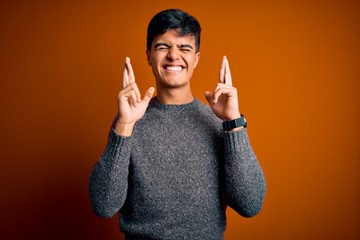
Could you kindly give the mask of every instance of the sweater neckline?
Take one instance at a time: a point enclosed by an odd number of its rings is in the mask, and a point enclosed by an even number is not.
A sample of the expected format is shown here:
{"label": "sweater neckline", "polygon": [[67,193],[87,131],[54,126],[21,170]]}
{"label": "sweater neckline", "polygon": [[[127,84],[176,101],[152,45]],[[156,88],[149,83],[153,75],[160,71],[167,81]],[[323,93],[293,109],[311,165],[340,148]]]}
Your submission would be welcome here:
{"label": "sweater neckline", "polygon": [[149,104],[149,105],[158,109],[167,110],[179,110],[190,109],[194,107],[195,107],[197,101],[198,101],[196,97],[189,103],[183,104],[166,104],[160,103],[156,96],[152,98]]}

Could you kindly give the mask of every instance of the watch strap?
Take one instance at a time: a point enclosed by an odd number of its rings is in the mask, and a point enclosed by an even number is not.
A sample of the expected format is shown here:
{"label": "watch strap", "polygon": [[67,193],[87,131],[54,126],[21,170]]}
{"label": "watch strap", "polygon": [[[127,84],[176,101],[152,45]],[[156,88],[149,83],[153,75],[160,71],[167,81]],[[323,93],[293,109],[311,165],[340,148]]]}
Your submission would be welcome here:
{"label": "watch strap", "polygon": [[241,117],[233,120],[225,121],[222,123],[224,131],[230,131],[235,128],[242,127],[246,128],[247,127],[247,123],[244,115],[241,114]]}

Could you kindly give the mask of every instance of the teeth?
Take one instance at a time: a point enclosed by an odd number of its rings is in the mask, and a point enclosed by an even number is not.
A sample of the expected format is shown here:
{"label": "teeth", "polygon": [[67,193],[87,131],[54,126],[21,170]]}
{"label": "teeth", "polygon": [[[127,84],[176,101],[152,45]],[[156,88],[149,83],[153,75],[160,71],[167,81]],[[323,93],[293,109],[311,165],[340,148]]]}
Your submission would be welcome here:
{"label": "teeth", "polygon": [[173,71],[181,71],[182,69],[182,67],[180,66],[166,66],[166,70]]}

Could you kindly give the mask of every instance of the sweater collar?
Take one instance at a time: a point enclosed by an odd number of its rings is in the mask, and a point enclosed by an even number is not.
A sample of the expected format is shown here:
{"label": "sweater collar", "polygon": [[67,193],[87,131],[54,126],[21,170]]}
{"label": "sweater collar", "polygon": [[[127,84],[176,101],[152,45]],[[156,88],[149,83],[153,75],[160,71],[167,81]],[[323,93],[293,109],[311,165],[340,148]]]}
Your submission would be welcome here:
{"label": "sweater collar", "polygon": [[149,107],[153,107],[158,109],[167,110],[181,110],[194,108],[197,103],[198,99],[194,97],[193,101],[189,103],[185,104],[163,104],[159,102],[156,96],[152,98],[149,104]]}

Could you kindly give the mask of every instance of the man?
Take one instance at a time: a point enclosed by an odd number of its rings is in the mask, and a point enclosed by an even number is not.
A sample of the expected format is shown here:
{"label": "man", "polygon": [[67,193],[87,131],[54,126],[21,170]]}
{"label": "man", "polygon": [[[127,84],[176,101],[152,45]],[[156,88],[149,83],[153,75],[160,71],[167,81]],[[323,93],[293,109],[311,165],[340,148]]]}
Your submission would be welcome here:
{"label": "man", "polygon": [[123,87],[118,96],[118,114],[111,128],[107,146],[101,158],[95,166],[90,177],[89,191],[94,212],[101,217],[111,217],[119,211],[120,226],[127,239],[199,239],[203,240],[222,239],[226,225],[225,211],[227,204],[244,217],[254,216],[261,210],[266,190],[263,173],[249,142],[244,118],[239,111],[237,91],[232,85],[231,75],[228,61],[224,56],[220,70],[219,82],[213,91],[204,93],[210,106],[204,104],[191,94],[190,80],[200,58],[200,25],[195,18],[178,9],[169,9],[156,14],[149,23],[147,39],[147,58],[156,80],[157,96],[153,97],[155,89],[149,87],[143,98],[137,86],[130,59],[126,57],[123,75]]}

